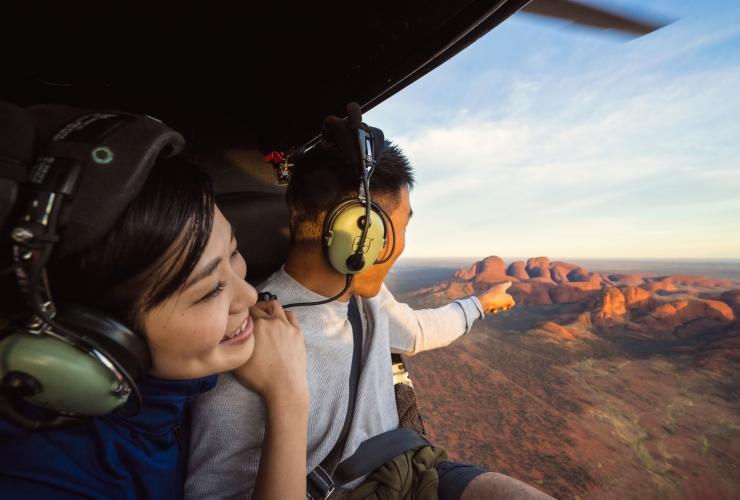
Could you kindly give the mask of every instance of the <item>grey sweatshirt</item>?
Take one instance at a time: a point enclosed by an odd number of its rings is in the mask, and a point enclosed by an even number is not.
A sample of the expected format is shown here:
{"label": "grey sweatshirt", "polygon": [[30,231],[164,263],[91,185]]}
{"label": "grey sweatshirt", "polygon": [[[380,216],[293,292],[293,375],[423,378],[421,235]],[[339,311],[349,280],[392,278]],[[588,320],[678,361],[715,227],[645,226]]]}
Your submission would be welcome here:
{"label": "grey sweatshirt", "polygon": [[[384,284],[376,297],[358,300],[363,326],[363,364],[357,394],[353,420],[341,460],[353,454],[361,443],[371,437],[399,427],[390,362],[390,352],[412,354],[448,345],[470,329],[474,321],[484,315],[477,297],[466,298],[436,309],[414,310],[405,304],[397,302]],[[216,387],[198,397],[193,404],[190,452],[184,497],[191,499],[218,498],[250,498],[256,480],[265,428],[265,408],[260,396],[244,388],[230,375],[222,375]],[[303,331],[307,353],[307,371],[310,395],[307,461],[308,471],[313,470],[327,455],[334,445],[344,424],[349,394],[348,384],[353,348],[353,334],[348,318],[348,303],[335,301],[324,305],[294,309]],[[259,287],[277,295],[281,303],[318,301],[326,298],[307,289],[281,269]],[[362,478],[347,485],[351,488],[362,482]]]}

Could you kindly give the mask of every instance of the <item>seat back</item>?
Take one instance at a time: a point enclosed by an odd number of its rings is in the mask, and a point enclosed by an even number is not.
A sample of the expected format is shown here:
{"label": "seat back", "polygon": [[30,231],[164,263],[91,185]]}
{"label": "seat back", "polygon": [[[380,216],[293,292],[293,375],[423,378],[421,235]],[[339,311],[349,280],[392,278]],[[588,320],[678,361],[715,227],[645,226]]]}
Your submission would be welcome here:
{"label": "seat back", "polygon": [[269,193],[252,191],[219,195],[216,202],[226,218],[232,225],[238,239],[238,248],[247,261],[247,281],[256,286],[280,268],[286,260],[290,238],[289,234],[288,211],[283,193]]}

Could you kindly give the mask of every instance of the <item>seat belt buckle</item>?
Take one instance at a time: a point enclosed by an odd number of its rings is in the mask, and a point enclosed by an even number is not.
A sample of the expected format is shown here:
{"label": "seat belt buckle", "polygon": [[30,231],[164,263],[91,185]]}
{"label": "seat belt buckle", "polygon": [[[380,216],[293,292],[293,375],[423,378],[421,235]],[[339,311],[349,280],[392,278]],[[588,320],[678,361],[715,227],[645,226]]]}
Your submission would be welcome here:
{"label": "seat belt buckle", "polygon": [[335,489],[335,484],[330,474],[319,465],[307,475],[307,499],[312,500],[325,500],[332,494]]}

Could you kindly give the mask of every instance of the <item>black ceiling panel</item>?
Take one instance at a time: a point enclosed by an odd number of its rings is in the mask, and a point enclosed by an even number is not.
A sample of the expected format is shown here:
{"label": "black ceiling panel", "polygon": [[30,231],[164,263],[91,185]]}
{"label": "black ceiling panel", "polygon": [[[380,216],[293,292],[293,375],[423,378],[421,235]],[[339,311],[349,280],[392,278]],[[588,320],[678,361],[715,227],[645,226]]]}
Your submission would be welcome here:
{"label": "black ceiling panel", "polygon": [[433,69],[525,5],[527,0],[389,1],[357,2],[335,1],[313,2],[273,2],[236,8],[214,2],[181,5],[176,11],[156,14],[132,8],[83,13],[65,10],[2,14],[13,29],[4,31],[0,72],[0,98],[23,104],[57,102],[86,106],[122,109],[153,114],[184,132],[189,139],[205,138],[226,144],[256,142],[265,150],[299,146],[315,134],[325,114],[341,114],[347,101],[357,101],[370,108]]}

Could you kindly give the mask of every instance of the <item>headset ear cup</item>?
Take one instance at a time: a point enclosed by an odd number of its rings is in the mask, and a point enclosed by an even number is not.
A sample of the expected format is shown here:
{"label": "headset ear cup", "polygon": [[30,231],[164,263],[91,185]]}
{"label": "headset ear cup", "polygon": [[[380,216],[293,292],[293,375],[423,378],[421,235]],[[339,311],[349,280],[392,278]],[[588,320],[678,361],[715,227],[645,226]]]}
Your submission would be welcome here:
{"label": "headset ear cup", "polygon": [[21,332],[6,336],[0,343],[0,350],[3,360],[0,372],[4,384],[11,380],[23,380],[33,382],[28,384],[26,394],[18,394],[26,401],[40,407],[71,414],[93,416],[105,414],[121,406],[126,402],[128,395],[124,392],[118,390],[121,386],[120,381],[112,371],[94,356],[73,344],[52,335]]}
{"label": "headset ear cup", "polygon": [[343,274],[356,274],[364,271],[373,265],[385,245],[385,224],[382,218],[376,210],[370,210],[370,224],[365,242],[363,254],[364,262],[360,268],[349,268],[348,259],[353,258],[362,235],[363,227],[360,221],[364,220],[365,214],[365,207],[359,199],[353,199],[338,205],[327,218],[324,230],[324,249],[330,263],[337,271]]}
{"label": "headset ear cup", "polygon": [[126,381],[141,377],[149,370],[150,360],[146,342],[119,322],[87,307],[68,305],[60,308],[55,320],[60,326],[76,334],[78,339],[68,339],[62,334],[55,334],[53,326],[49,334],[32,334],[21,332],[10,335],[0,342],[0,376],[22,376],[33,382],[36,389],[24,399],[41,407],[73,414],[92,416],[105,414],[125,404],[129,393],[124,390]]}
{"label": "headset ear cup", "polygon": [[94,309],[76,304],[63,304],[56,319],[61,325],[79,334],[83,341],[101,350],[108,356],[114,358],[118,365],[134,380],[139,379],[147,373],[151,366],[151,361],[148,347],[146,341],[122,323]]}
{"label": "headset ear cup", "polygon": [[[48,334],[30,334],[22,331],[4,338],[0,344],[0,376],[22,377],[32,382],[35,389],[25,397],[29,402],[42,407],[71,414],[91,416],[103,415],[125,404],[131,391],[126,390],[134,380],[144,375],[150,367],[150,358],[146,342],[121,323],[92,309],[77,305],[67,305],[60,308],[54,320],[61,327],[75,334],[75,339],[61,332],[55,332],[52,325]],[[130,387],[138,399],[138,388]]]}
{"label": "headset ear cup", "polygon": [[0,343],[0,377],[25,378],[35,388],[23,397],[33,404],[46,408],[71,414],[92,416],[105,414],[123,405],[128,400],[128,392],[123,390],[122,380],[132,380],[142,376],[149,370],[150,362],[146,342],[119,322],[87,307],[69,305],[61,308],[54,319],[60,326],[75,333],[80,339],[69,338],[51,328],[49,334],[30,334],[21,330],[4,337]]}

